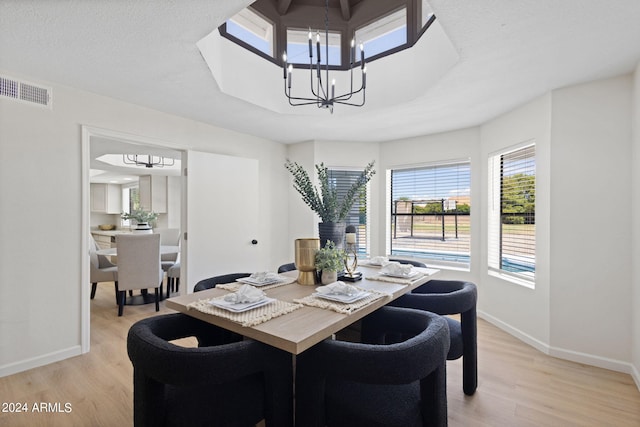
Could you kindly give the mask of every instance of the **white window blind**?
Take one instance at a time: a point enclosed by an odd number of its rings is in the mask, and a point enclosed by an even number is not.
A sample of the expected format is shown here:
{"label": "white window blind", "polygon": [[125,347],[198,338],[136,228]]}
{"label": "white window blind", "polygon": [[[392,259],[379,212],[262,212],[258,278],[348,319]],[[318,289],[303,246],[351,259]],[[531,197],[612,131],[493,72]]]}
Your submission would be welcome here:
{"label": "white window blind", "polygon": [[[356,198],[354,203],[345,220],[346,225],[352,225],[356,227],[357,235],[358,252],[362,254],[369,254],[367,238],[368,234],[367,225],[367,184]],[[362,170],[352,170],[330,169],[328,171],[329,182],[336,187],[339,201],[341,201],[352,186],[358,179],[362,173]]]}
{"label": "white window blind", "polygon": [[470,192],[471,168],[469,160],[441,163],[423,167],[406,169],[399,169],[391,171],[391,255],[425,258],[427,263],[446,265],[450,263],[456,266],[468,268],[470,264],[470,224],[471,202]]}
{"label": "white window blind", "polygon": [[529,144],[513,150],[495,154],[489,158],[489,170],[488,254],[489,270],[510,274],[532,281],[535,277],[535,179],[536,173],[535,144]]}

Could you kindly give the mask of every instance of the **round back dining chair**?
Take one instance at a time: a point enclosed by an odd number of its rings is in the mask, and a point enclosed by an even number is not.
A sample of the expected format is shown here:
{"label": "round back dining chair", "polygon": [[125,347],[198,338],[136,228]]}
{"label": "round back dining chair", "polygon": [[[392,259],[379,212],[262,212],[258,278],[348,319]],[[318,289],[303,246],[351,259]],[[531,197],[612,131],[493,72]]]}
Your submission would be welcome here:
{"label": "round back dining chair", "polygon": [[196,283],[193,290],[195,292],[197,292],[216,287],[216,285],[230,283],[234,282],[240,278],[249,277],[252,273],[233,273],[229,274],[215,276],[210,278],[204,279]]}
{"label": "round back dining chair", "polygon": [[[259,342],[239,337],[230,341],[226,330],[180,313],[176,313],[148,318],[137,322],[130,328],[127,339],[127,351],[133,366],[133,383],[134,423],[135,427],[182,426],[207,426],[216,425],[234,427],[254,426],[264,419],[267,427],[289,427],[293,425],[293,408],[292,366],[290,354]],[[185,347],[170,342],[184,337],[196,337],[199,347]]]}
{"label": "round back dining chair", "polygon": [[[446,357],[449,347],[448,327],[446,321],[440,316],[422,311],[385,306],[364,318],[362,323],[363,333],[362,344],[328,339],[296,356],[296,424],[307,427],[319,426],[342,427],[353,426],[382,427],[447,426],[446,365]],[[387,343],[386,339],[388,335],[404,337],[397,342]]]}
{"label": "round back dining chair", "polygon": [[[451,360],[463,357],[463,392],[468,395],[473,395],[477,388],[477,318],[476,314],[477,294],[476,284],[470,282],[451,280],[431,280],[421,286],[391,302],[391,306],[404,307],[418,309],[443,315],[449,324],[451,343],[447,358]],[[453,314],[460,314],[460,321],[447,316]]]}

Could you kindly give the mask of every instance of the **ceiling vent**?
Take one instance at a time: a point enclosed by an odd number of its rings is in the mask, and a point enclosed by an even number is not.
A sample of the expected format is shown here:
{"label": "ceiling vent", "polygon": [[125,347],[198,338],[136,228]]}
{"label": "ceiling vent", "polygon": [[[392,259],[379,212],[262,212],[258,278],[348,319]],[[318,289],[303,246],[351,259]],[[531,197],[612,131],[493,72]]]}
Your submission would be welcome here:
{"label": "ceiling vent", "polygon": [[10,98],[15,100],[50,108],[52,107],[52,102],[51,89],[26,82],[2,76],[0,76],[0,96]]}

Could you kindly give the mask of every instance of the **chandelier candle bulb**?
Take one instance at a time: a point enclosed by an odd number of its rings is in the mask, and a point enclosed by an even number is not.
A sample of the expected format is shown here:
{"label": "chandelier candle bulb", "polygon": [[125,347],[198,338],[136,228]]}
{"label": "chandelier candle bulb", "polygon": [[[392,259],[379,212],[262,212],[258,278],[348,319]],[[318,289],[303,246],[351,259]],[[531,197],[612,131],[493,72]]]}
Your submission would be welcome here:
{"label": "chandelier candle bulb", "polygon": [[361,57],[361,69],[364,69],[365,65],[365,59],[364,48],[363,43],[360,43]]}
{"label": "chandelier candle bulb", "polygon": [[351,44],[350,60],[350,64],[352,65],[354,61],[355,53],[355,39],[352,39]]}
{"label": "chandelier candle bulb", "polygon": [[321,62],[321,56],[320,51],[321,53],[320,38],[320,33],[318,32],[316,36],[317,54],[317,63],[320,64]]}
{"label": "chandelier candle bulb", "polygon": [[335,79],[332,80],[331,94],[331,98],[335,98]]}
{"label": "chandelier candle bulb", "polygon": [[293,68],[291,64],[289,64],[288,69],[288,88],[291,89],[292,81],[292,70]]}
{"label": "chandelier candle bulb", "polygon": [[287,79],[287,57],[286,50],[283,54],[282,58],[283,60],[283,78]]}
{"label": "chandelier candle bulb", "polygon": [[308,43],[309,53],[309,57],[312,58],[312,34],[311,30],[309,30],[308,37]]}

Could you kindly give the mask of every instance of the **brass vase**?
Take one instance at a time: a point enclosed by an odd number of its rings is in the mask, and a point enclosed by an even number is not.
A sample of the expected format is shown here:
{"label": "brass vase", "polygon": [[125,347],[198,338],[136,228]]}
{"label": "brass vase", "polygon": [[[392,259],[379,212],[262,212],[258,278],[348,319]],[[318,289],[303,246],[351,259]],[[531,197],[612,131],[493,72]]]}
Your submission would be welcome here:
{"label": "brass vase", "polygon": [[299,272],[297,282],[302,285],[315,285],[316,283],[315,254],[320,248],[320,238],[302,238],[295,240],[295,263],[296,267]]}

